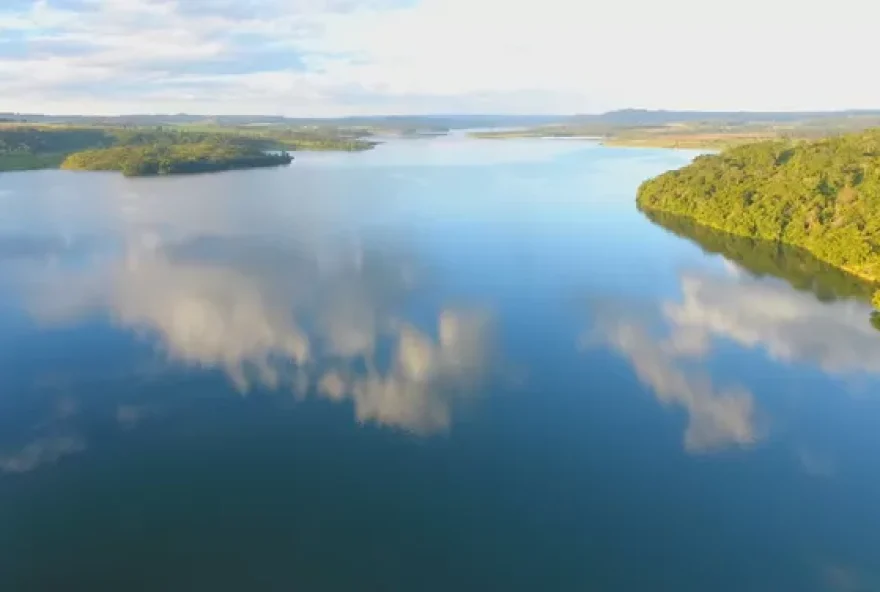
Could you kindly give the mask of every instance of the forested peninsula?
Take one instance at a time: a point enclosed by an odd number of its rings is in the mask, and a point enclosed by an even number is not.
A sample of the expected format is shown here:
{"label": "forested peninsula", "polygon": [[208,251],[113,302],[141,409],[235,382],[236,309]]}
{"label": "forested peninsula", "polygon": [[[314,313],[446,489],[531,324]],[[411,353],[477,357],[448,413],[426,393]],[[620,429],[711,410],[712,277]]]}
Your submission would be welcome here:
{"label": "forested peninsula", "polygon": [[287,152],[269,153],[255,148],[228,142],[202,142],[181,144],[133,146],[123,146],[77,152],[70,155],[61,163],[61,168],[71,170],[120,171],[126,176],[142,176],[184,174],[285,165],[291,162],[292,158]]}
{"label": "forested peninsula", "polygon": [[820,259],[871,282],[880,282],[880,128],[814,141],[767,141],[731,148],[719,154],[699,156],[690,165],[644,182],[638,190],[637,203],[642,211],[668,213],[689,218],[700,224],[738,235],[802,247]]}
{"label": "forested peninsula", "polygon": [[42,124],[9,122],[0,124],[0,171],[58,168],[94,170],[118,170],[129,176],[189,173],[269,166],[289,163],[291,159],[287,152],[298,150],[324,150],[357,151],[372,149],[377,143],[357,136],[367,132],[353,130],[274,127],[225,127],[217,125],[163,126],[133,126]]}

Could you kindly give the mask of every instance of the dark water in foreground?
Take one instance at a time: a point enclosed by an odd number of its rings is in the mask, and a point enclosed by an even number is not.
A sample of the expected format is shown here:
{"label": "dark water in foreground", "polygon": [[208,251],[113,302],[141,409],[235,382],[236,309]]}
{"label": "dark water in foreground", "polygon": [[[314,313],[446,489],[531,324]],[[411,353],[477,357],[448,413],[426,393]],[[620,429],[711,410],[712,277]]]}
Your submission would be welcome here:
{"label": "dark water in foreground", "polygon": [[601,148],[578,141],[473,141],[449,138],[388,143],[371,153],[303,155],[289,168],[163,179],[127,179],[111,174],[50,171],[0,175],[0,591],[106,590],[480,590],[796,592],[880,590],[880,334],[871,324],[866,288],[800,254],[723,237],[665,219],[654,224],[634,209],[634,192],[640,180],[689,160],[683,152]]}

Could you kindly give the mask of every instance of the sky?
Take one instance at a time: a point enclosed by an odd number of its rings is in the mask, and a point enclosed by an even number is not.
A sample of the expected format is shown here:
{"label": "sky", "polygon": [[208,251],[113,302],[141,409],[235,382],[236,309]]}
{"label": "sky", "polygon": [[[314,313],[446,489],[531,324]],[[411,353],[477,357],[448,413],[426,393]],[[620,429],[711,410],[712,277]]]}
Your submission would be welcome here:
{"label": "sky", "polygon": [[305,116],[406,113],[589,113],[621,108],[720,110],[821,110],[880,107],[880,79],[873,74],[872,59],[877,54],[876,23],[880,21],[880,3],[875,0],[421,0],[0,0],[0,111],[102,114],[173,112]]}

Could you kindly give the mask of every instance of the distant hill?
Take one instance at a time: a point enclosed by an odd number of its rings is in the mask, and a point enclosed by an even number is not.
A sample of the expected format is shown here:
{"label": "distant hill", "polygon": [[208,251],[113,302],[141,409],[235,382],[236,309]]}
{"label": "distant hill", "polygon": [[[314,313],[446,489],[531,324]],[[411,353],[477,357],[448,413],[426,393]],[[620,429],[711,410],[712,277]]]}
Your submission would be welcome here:
{"label": "distant hill", "polygon": [[305,125],[319,123],[338,125],[343,127],[354,126],[369,126],[398,128],[439,127],[450,129],[461,129],[491,127],[519,127],[543,125],[564,122],[568,116],[536,115],[507,115],[483,114],[469,115],[447,114],[423,115],[356,116],[325,119],[287,118],[285,122],[297,125]]}
{"label": "distant hill", "polygon": [[759,112],[739,111],[735,112],[651,110],[637,109],[623,109],[595,115],[586,114],[572,116],[572,121],[579,123],[599,123],[622,126],[661,126],[679,123],[722,123],[731,124],[766,123],[789,123],[816,120],[874,117],[880,117],[880,110],[856,110],[801,112]]}
{"label": "distant hill", "polygon": [[226,126],[263,125],[361,127],[381,127],[397,129],[432,128],[459,129],[489,127],[533,126],[564,122],[568,116],[528,115],[502,115],[488,114],[462,115],[454,114],[353,116],[334,118],[299,118],[259,115],[202,115],[180,114],[135,114],[114,116],[60,115],[13,113],[0,113],[0,120],[36,123],[40,124],[65,123],[84,125],[120,125],[143,126],[199,124],[209,124]]}
{"label": "distant hill", "polygon": [[40,123],[70,123],[88,125],[121,125],[144,126],[197,124],[201,123],[225,126],[264,125],[363,127],[382,127],[395,129],[430,128],[459,129],[501,127],[530,127],[559,124],[574,125],[602,125],[622,127],[662,126],[679,123],[709,123],[739,125],[751,123],[786,123],[871,117],[880,118],[880,110],[857,110],[798,112],[759,112],[681,111],[634,109],[622,109],[599,114],[555,115],[459,114],[383,115],[352,116],[331,118],[292,117],[260,115],[136,114],[109,116],[0,113],[0,120]]}

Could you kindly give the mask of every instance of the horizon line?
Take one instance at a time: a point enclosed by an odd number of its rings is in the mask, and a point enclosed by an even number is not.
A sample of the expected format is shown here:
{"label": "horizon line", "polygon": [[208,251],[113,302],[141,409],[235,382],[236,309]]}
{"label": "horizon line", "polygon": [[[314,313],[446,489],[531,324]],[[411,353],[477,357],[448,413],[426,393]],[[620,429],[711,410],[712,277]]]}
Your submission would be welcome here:
{"label": "horizon line", "polygon": [[327,120],[392,117],[401,118],[483,117],[543,117],[547,118],[588,116],[597,117],[611,114],[622,113],[715,114],[880,114],[880,106],[873,108],[811,109],[784,110],[774,109],[763,110],[743,109],[738,110],[645,108],[627,107],[597,112],[490,112],[429,112],[407,113],[392,112],[388,113],[350,114],[331,116],[286,115],[265,113],[182,112],[152,112],[148,111],[115,113],[58,113],[11,111],[0,111],[0,116],[11,116],[22,117],[31,116],[54,117],[94,117],[115,118],[141,116],[154,116],[238,117],[243,118],[252,117],[311,120]]}

